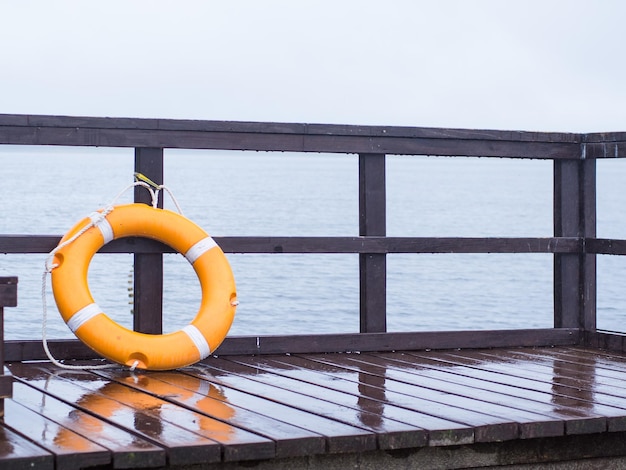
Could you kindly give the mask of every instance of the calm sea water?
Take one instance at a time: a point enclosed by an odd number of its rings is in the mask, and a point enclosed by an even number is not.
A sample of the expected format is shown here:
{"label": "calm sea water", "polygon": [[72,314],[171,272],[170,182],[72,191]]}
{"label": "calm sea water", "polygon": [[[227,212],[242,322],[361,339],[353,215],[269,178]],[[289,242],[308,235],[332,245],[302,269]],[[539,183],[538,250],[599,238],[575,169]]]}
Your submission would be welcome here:
{"label": "calm sea water", "polygon": [[[269,235],[358,236],[357,156],[341,155],[167,150],[165,157],[166,184],[172,189],[186,215],[211,234],[223,236]],[[552,162],[538,161],[389,156],[387,162],[388,236],[552,236]],[[517,255],[501,254],[388,255],[388,331],[410,331],[552,327],[552,257],[548,254]],[[241,303],[230,335],[333,333],[359,331],[358,255],[229,254]],[[84,216],[110,202],[115,195],[133,181],[133,149],[40,148],[9,146],[0,148],[0,233],[61,235]],[[19,307],[6,310],[5,328],[8,339],[35,339],[41,336],[42,308],[41,276],[46,255],[0,255],[0,275],[19,275]],[[95,300],[115,321],[131,326],[132,256],[98,254],[90,266],[89,281]],[[181,255],[165,255],[164,329],[172,332],[190,322],[199,307],[200,288],[194,272]],[[626,238],[625,194],[621,191],[626,173],[626,161],[602,161],[598,163],[598,237]],[[599,256],[599,328],[626,331],[626,260],[621,257]],[[48,283],[48,337],[66,338],[73,337],[57,313]],[[131,190],[119,202],[132,202]],[[166,208],[175,208],[166,197]]]}

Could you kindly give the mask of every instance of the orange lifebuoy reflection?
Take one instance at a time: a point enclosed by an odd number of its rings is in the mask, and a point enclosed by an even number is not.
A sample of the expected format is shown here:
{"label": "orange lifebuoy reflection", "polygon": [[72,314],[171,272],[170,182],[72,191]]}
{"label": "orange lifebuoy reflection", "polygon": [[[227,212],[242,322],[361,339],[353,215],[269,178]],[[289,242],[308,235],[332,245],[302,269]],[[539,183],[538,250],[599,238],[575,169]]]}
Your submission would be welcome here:
{"label": "orange lifebuoy reflection", "polygon": [[[161,378],[170,380],[168,382],[143,374],[132,374],[119,378],[85,394],[76,401],[76,406],[90,412],[67,416],[68,421],[80,420],[80,428],[87,429],[95,436],[101,431],[104,419],[156,440],[167,439],[166,433],[174,426],[190,431],[202,438],[207,438],[224,444],[230,441],[235,430],[227,421],[235,416],[236,410],[228,404],[228,400],[221,388],[210,382],[178,373],[161,373]],[[62,426],[54,441],[60,446],[80,450],[72,439],[72,432]],[[177,386],[175,382],[182,384]]]}

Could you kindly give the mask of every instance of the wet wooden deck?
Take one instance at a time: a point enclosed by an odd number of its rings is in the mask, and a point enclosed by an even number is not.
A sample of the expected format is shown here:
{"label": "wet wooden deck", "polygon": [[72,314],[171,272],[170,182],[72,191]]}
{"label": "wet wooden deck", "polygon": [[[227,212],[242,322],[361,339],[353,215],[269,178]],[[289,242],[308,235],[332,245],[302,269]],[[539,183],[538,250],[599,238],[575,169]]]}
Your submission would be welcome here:
{"label": "wet wooden deck", "polygon": [[368,353],[213,357],[203,364],[173,372],[131,372],[117,368],[97,371],[64,371],[46,362],[12,363],[8,366],[14,378],[13,398],[5,400],[5,419],[0,428],[0,467],[69,469],[85,467],[139,468],[251,461],[275,461],[305,457],[386,451],[389,456],[404,449],[451,448],[498,442],[532,442],[568,436],[603,437],[609,441],[626,431],[626,355],[572,347]]}

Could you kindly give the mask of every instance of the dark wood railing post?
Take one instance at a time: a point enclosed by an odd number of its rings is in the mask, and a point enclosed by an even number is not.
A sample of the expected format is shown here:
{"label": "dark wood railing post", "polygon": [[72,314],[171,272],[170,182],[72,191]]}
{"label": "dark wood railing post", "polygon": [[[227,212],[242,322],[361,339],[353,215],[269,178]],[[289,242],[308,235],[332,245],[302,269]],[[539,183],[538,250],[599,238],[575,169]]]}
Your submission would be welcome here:
{"label": "dark wood railing post", "polygon": [[[596,331],[597,325],[597,276],[596,263],[597,255],[594,253],[586,253],[586,243],[582,257],[582,316],[581,320],[582,326],[585,331]],[[583,213],[583,236],[586,238],[596,238],[596,212],[597,208],[596,201],[596,159],[585,160],[580,163],[582,173],[581,177],[583,193],[582,209]],[[583,146],[583,156],[586,154]]]}
{"label": "dark wood railing post", "polygon": [[[159,253],[142,254],[138,253],[134,255],[134,331],[158,335],[162,333],[163,267],[163,255]],[[135,171],[143,174],[159,185],[163,183],[163,148],[135,148]],[[134,194],[135,202],[151,204],[150,194],[144,188],[136,187]],[[163,207],[162,193],[159,198],[158,206]]]}
{"label": "dark wood railing post", "polygon": [[596,237],[596,171],[595,160],[584,159],[584,145],[581,160],[554,160],[554,236],[559,237],[578,237],[583,239],[583,253],[555,254],[554,259],[554,326],[560,328],[579,328],[589,331],[596,331],[596,255],[584,253],[584,240],[588,237]]}
{"label": "dark wood railing post", "polygon": [[4,366],[5,357],[4,350],[4,307],[13,307],[17,306],[17,289],[18,277],[0,277],[0,417],[4,417],[4,398],[8,398],[12,397],[12,376]]}
{"label": "dark wood railing post", "polygon": [[[359,154],[359,236],[386,236],[386,203],[385,164],[386,158],[384,154]],[[360,332],[386,332],[386,254],[361,253],[359,257],[360,279]]]}

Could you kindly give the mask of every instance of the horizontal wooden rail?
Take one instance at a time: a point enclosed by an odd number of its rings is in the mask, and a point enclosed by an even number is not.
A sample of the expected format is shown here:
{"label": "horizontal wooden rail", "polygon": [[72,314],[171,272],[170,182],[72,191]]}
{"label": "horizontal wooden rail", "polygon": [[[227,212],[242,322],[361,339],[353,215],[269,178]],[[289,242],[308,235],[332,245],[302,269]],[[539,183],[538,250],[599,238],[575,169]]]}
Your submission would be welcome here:
{"label": "horizontal wooden rail", "polygon": [[[577,329],[555,328],[545,329],[487,330],[422,332],[402,332],[346,334],[328,334],[277,336],[241,336],[227,337],[218,350],[218,355],[308,353],[347,352],[468,348],[552,346],[580,344],[581,332]],[[47,359],[41,341],[33,340],[14,340],[5,342],[6,361],[39,360]],[[48,340],[50,349],[56,358],[61,360],[74,359],[78,360],[99,358],[98,355],[78,340],[57,340]]]}
{"label": "horizontal wooden rail", "polygon": [[[361,136],[408,137],[443,139],[487,140],[571,143],[577,143],[582,141],[584,134],[570,133],[516,131],[506,130],[486,130],[396,126],[386,126],[331,124],[291,123],[235,121],[133,118],[120,118],[73,116],[0,114],[0,126],[7,126],[41,128],[49,128],[62,127],[92,129],[114,129],[164,131],[203,131],[233,133],[337,135]],[[626,136],[621,133],[588,134],[600,137],[593,141],[615,140],[610,136]]]}
{"label": "horizontal wooden rail", "polygon": [[608,239],[593,239],[585,239],[585,248],[587,253],[615,255],[626,255],[626,240]]}
{"label": "horizontal wooden rail", "polygon": [[398,127],[233,122],[79,117],[8,115],[0,115],[0,144],[169,148],[347,153],[460,156],[477,156],[548,159],[580,159],[582,135],[578,134],[472,130]]}
{"label": "horizontal wooden rail", "polygon": [[583,149],[583,154],[585,158],[593,159],[616,158],[621,158],[626,157],[626,132],[614,132],[612,133],[591,133],[582,135]]}
{"label": "horizontal wooden rail", "polygon": [[[477,238],[393,237],[371,236],[363,237],[213,237],[219,246],[227,253],[387,253],[569,253],[583,253],[583,239],[568,237],[531,238]],[[48,253],[58,245],[61,236],[0,235],[0,253],[10,254],[25,253]],[[105,253],[173,253],[171,248],[156,241],[140,238],[126,238],[112,241],[99,251]]]}
{"label": "horizontal wooden rail", "polygon": [[589,159],[623,158],[626,157],[626,142],[604,142],[600,143],[591,143],[585,145],[585,157]]}

